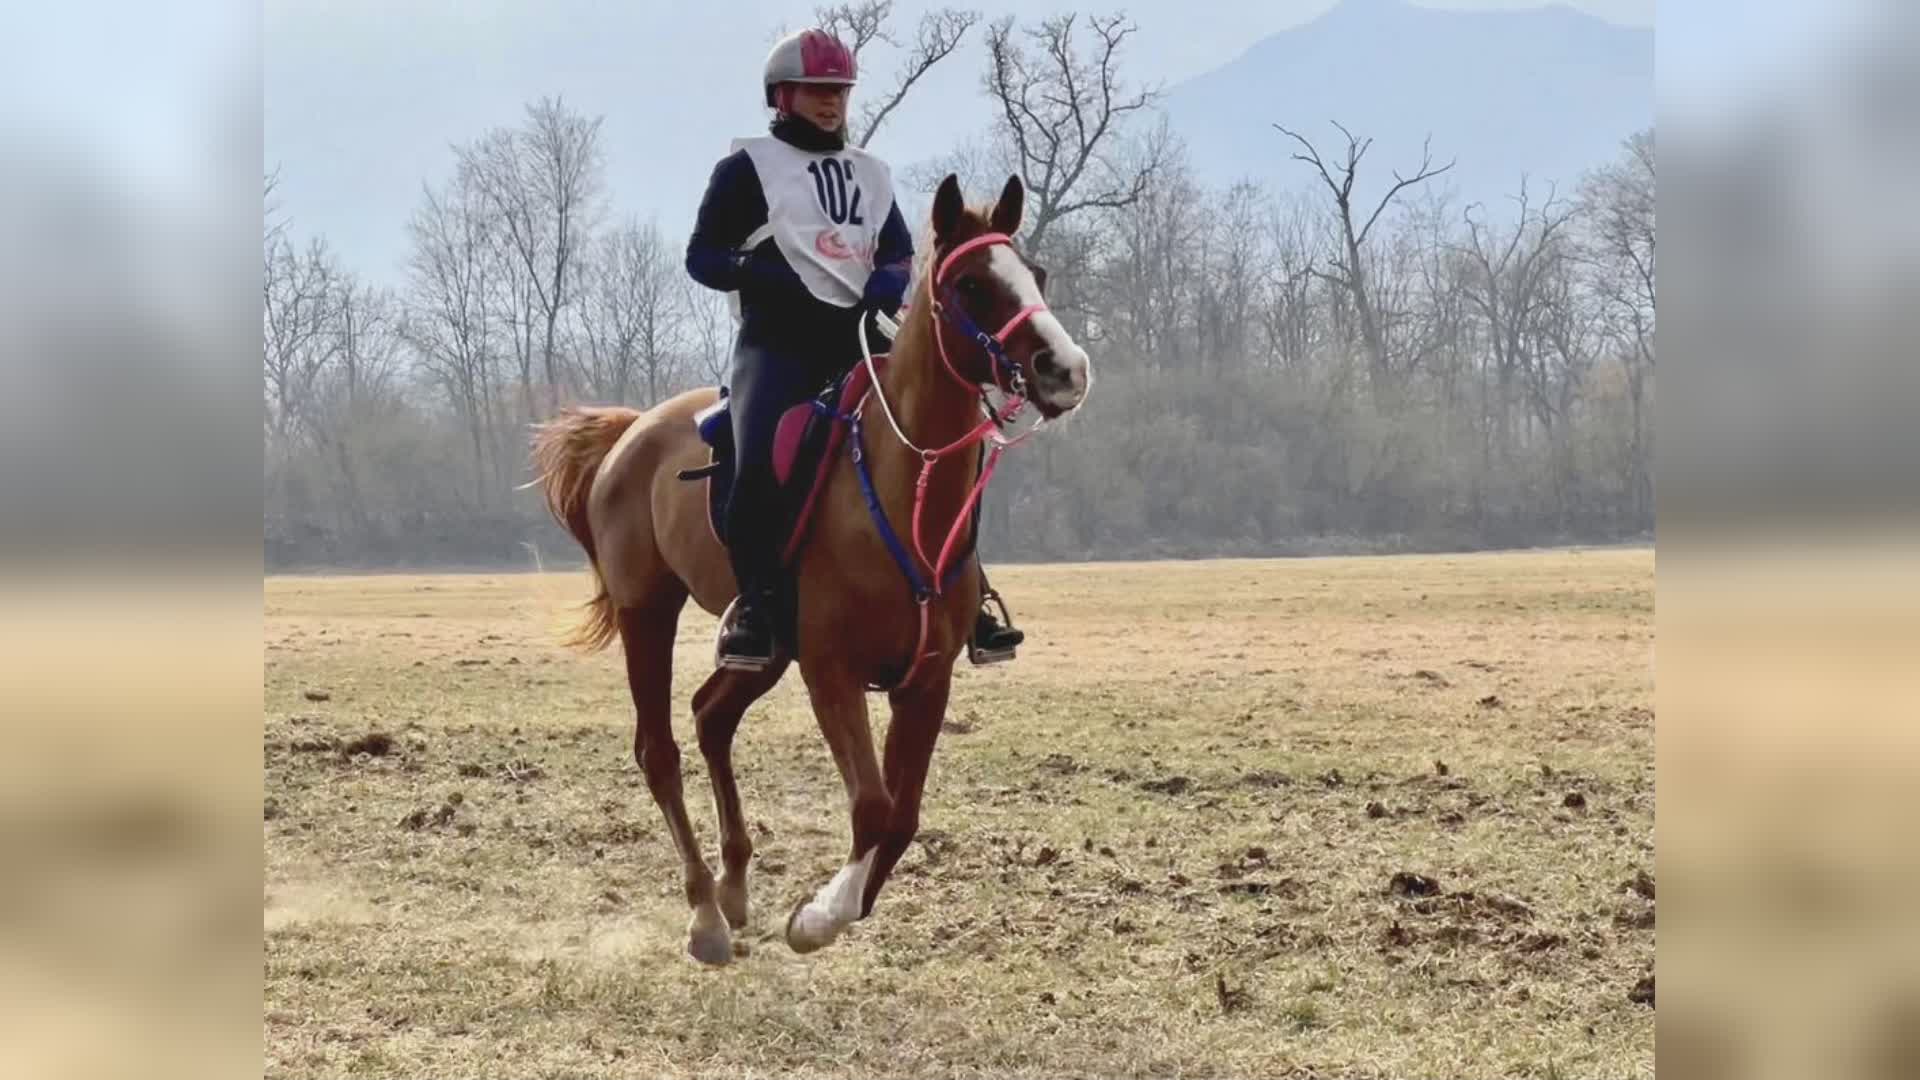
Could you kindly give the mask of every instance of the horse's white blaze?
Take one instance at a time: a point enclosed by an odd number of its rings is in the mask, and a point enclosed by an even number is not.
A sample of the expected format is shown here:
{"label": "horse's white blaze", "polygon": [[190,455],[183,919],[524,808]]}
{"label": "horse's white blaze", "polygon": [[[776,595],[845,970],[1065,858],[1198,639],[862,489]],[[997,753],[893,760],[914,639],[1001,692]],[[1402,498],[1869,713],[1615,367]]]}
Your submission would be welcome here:
{"label": "horse's white blaze", "polygon": [[[1054,359],[1067,373],[1066,386],[1047,395],[1048,403],[1066,411],[1078,406],[1085,398],[1090,388],[1092,375],[1089,357],[1051,312],[1043,311],[1033,316],[1028,323],[1054,355]],[[1011,292],[1022,307],[1045,303],[1038,283],[1027,266],[1009,246],[997,245],[989,249],[989,270]]]}
{"label": "horse's white blaze", "polygon": [[871,849],[861,859],[844,865],[793,917],[792,932],[810,943],[823,944],[835,937],[847,926],[860,917],[863,897],[878,849]]}

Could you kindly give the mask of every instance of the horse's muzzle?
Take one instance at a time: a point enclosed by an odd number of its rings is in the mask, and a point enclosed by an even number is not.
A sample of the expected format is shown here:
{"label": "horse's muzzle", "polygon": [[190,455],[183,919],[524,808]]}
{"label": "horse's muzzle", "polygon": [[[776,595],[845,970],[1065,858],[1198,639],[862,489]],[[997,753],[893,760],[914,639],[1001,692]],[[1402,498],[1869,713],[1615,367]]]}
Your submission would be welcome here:
{"label": "horse's muzzle", "polygon": [[1043,416],[1054,418],[1074,410],[1085,400],[1091,381],[1091,367],[1086,352],[1075,345],[1064,349],[1044,348],[1032,354],[1031,369],[1033,374],[1031,398]]}

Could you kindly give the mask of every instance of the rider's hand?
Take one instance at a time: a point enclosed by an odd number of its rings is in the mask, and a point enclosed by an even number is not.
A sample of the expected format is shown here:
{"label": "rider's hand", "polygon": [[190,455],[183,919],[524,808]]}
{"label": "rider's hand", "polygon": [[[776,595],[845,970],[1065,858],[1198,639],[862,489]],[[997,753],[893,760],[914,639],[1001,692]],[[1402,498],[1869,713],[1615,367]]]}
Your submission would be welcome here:
{"label": "rider's hand", "polygon": [[770,238],[737,258],[742,292],[785,293],[797,290],[805,291],[805,285],[780,253],[776,243]]}
{"label": "rider's hand", "polygon": [[860,303],[862,309],[868,311],[879,311],[891,317],[896,317],[904,301],[905,282],[896,274],[884,269],[876,269],[867,279]]}

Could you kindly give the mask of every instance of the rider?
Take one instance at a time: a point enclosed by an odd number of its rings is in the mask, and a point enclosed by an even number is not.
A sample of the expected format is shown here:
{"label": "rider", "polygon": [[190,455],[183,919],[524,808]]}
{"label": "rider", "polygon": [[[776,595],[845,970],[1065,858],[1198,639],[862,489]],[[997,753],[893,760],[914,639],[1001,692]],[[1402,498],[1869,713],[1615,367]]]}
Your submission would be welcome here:
{"label": "rider", "polygon": [[[731,666],[762,667],[772,659],[781,570],[771,458],[775,426],[784,410],[807,399],[849,369],[857,352],[853,335],[870,310],[895,315],[905,299],[913,253],[911,236],[893,199],[889,169],[879,158],[846,143],[846,115],[857,66],[852,52],[828,31],[810,28],[781,39],[767,57],[763,78],[765,103],[774,112],[769,135],[735,141],[733,151],[714,168],[687,247],[686,266],[693,279],[710,288],[739,294],[741,322],[735,346],[730,392],[736,471],[724,531],[740,594],[720,635],[720,660]],[[1005,656],[1024,636],[983,609],[975,627],[974,651]]]}

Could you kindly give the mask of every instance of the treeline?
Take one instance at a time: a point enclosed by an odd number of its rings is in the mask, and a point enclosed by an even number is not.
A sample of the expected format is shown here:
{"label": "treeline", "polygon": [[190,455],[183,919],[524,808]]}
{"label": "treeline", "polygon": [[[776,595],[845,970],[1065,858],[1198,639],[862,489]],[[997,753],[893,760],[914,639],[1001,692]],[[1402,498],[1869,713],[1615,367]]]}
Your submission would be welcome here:
{"label": "treeline", "polygon": [[[1654,157],[1651,131],[1629,137],[1617,159],[1562,190],[1518,179],[1509,206],[1461,206],[1444,192],[1447,164],[1375,162],[1364,135],[1295,133],[1280,116],[1249,120],[1249,136],[1288,140],[1298,173],[1211,190],[1189,173],[1175,133],[1150,125],[1152,91],[1125,91],[1119,62],[1132,27],[1120,18],[1064,16],[1031,25],[989,23],[983,84],[1001,115],[994,129],[947,160],[902,173],[920,188],[957,169],[981,197],[1016,170],[1031,190],[1024,244],[1050,270],[1049,299],[1095,358],[1096,390],[1074,423],[1007,457],[990,499],[982,542],[990,561],[1467,548],[1639,538],[1653,530]],[[527,426],[569,400],[645,404],[725,377],[733,327],[724,299],[691,284],[681,267],[682,240],[615,211],[601,156],[599,122],[549,98],[529,106],[523,119],[458,146],[449,173],[425,184],[412,221],[409,272],[398,289],[371,288],[320,238],[298,246],[278,224],[271,177],[265,257],[266,531],[270,567],[514,563],[577,557],[523,484]],[[975,24],[964,13],[933,12],[899,62],[901,96]],[[864,49],[885,37],[888,4],[871,3],[821,12]],[[867,140],[889,112],[874,109],[855,132]]]}

